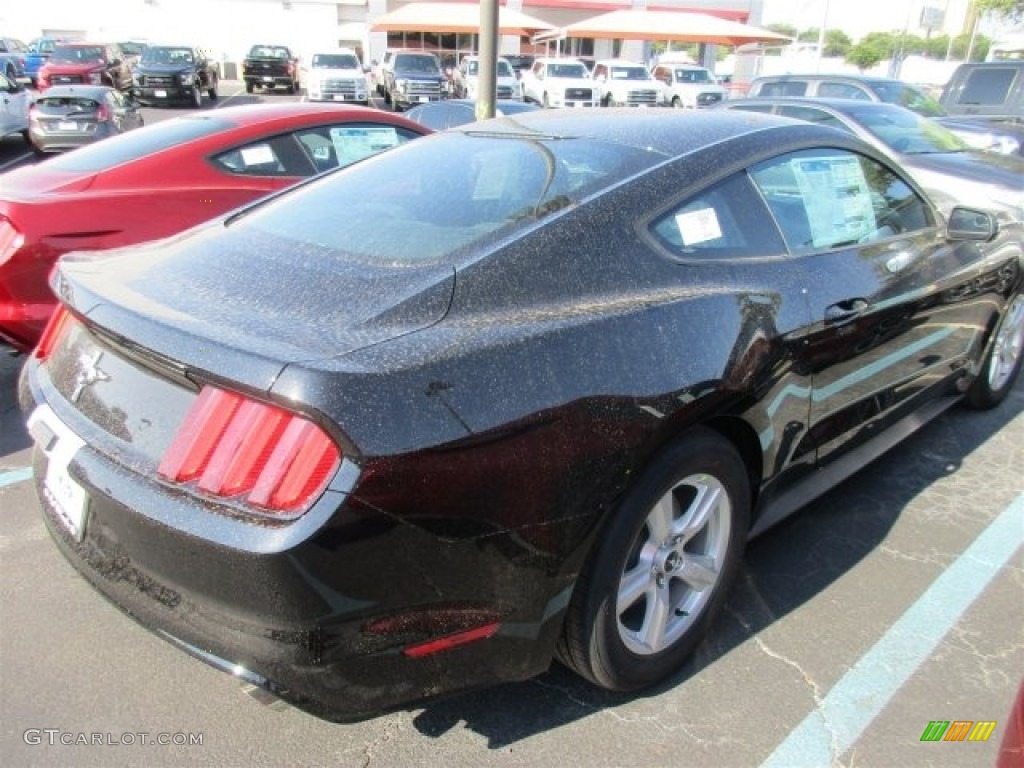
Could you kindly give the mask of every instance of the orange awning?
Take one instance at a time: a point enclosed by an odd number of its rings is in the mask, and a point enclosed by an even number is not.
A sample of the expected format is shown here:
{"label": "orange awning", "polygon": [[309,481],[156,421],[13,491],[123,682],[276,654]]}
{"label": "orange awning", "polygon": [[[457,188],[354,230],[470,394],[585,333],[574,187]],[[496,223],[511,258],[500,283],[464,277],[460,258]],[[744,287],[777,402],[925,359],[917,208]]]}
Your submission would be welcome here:
{"label": "orange awning", "polygon": [[[401,7],[374,20],[370,28],[377,31],[441,32],[474,34],[480,32],[480,4],[416,2]],[[498,28],[499,34],[529,36],[541,31],[553,29],[554,25],[523,13],[499,6]]]}
{"label": "orange awning", "polygon": [[590,38],[714,43],[733,46],[754,42],[769,41],[789,42],[791,38],[765,29],[748,25],[707,14],[683,12],[637,10],[617,10],[568,25],[562,30],[566,36],[576,38]]}

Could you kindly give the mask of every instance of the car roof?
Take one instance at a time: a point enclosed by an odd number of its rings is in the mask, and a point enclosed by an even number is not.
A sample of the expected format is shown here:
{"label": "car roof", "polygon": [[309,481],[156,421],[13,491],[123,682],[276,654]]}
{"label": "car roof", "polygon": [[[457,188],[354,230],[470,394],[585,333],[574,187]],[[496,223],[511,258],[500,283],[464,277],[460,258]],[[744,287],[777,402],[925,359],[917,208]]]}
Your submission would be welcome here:
{"label": "car roof", "polygon": [[826,73],[813,73],[807,74],[787,73],[789,74],[760,76],[755,78],[751,83],[762,82],[816,80],[844,80],[866,84],[880,83],[910,86],[909,84],[897,79],[877,76],[868,76],[845,73],[830,74]]}
{"label": "car roof", "polygon": [[37,99],[42,100],[54,97],[83,96],[88,97],[97,97],[114,90],[112,87],[100,85],[83,85],[60,85],[52,86],[38,96]]}
{"label": "car roof", "polygon": [[809,97],[770,97],[755,96],[735,100],[722,104],[720,108],[742,107],[742,104],[786,105],[812,107],[817,106],[845,114],[855,108],[859,111],[867,110],[880,111],[893,111],[908,112],[913,111],[894,103],[870,101],[865,99],[856,99]]}
{"label": "car roof", "polygon": [[[781,128],[792,129],[796,121],[780,116],[731,110],[639,110],[627,108],[590,108],[566,110],[541,110],[517,113],[513,119],[497,118],[452,129],[468,133],[484,131],[495,134],[526,135],[534,134],[547,138],[586,138],[641,148],[673,156],[684,155],[702,148],[740,136]],[[813,130],[805,134],[808,139],[818,138],[834,140],[836,130],[808,122],[799,124]]]}

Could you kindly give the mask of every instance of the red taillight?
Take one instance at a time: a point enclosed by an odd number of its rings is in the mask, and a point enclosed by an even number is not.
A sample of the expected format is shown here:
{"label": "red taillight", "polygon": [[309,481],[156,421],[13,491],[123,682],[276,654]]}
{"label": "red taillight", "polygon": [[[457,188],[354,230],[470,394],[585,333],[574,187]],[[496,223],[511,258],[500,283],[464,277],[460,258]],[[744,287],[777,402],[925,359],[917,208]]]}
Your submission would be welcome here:
{"label": "red taillight", "polygon": [[56,347],[64,331],[68,326],[73,317],[65,305],[60,304],[51,316],[33,353],[34,357],[40,360],[46,360]]}
{"label": "red taillight", "polygon": [[7,217],[0,215],[0,266],[9,261],[15,252],[24,245],[24,236]]}
{"label": "red taillight", "polygon": [[34,102],[29,108],[28,117],[30,122],[38,122],[37,106]]}
{"label": "red taillight", "polygon": [[473,642],[489,638],[495,634],[500,627],[500,623],[495,622],[477,628],[449,635],[403,649],[403,654],[409,657],[416,658],[433,654]]}
{"label": "red taillight", "polygon": [[112,114],[110,108],[106,105],[100,105],[97,111],[97,122],[106,122],[111,120]]}
{"label": "red taillight", "polygon": [[172,482],[185,483],[196,481],[197,488],[204,493],[225,498],[243,496],[248,504],[272,512],[300,512],[317,497],[340,464],[340,450],[316,424],[296,414],[211,386],[204,386],[168,448],[158,468],[159,475]]}

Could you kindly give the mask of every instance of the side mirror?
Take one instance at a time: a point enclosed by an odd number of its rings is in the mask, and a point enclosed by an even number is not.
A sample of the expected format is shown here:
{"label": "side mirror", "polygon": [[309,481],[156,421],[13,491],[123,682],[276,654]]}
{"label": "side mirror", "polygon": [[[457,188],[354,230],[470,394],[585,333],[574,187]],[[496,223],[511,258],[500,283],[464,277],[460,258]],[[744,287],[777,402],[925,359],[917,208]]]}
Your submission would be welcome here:
{"label": "side mirror", "polygon": [[948,238],[952,240],[963,240],[987,242],[995,238],[999,231],[999,224],[994,215],[987,211],[959,206],[955,206],[950,213],[946,229]]}

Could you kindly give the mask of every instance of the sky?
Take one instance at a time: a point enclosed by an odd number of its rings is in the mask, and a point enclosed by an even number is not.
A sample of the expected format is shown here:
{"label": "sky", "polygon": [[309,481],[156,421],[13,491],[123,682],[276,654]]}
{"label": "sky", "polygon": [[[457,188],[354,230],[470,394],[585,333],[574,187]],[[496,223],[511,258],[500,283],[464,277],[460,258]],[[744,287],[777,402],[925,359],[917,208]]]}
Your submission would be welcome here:
{"label": "sky", "polygon": [[951,19],[958,10],[961,15],[966,4],[965,0],[763,0],[762,24],[788,23],[800,30],[819,27],[827,7],[827,29],[843,29],[854,41],[873,31],[900,31],[907,26],[913,34],[918,32],[917,25],[922,6],[926,5],[948,10]]}

